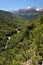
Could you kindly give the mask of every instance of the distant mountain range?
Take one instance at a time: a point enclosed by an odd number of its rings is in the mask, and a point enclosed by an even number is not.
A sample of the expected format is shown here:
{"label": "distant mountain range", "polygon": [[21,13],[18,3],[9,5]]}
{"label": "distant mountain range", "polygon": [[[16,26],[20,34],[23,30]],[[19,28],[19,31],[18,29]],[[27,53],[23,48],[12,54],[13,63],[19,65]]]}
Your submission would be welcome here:
{"label": "distant mountain range", "polygon": [[37,16],[41,14],[43,14],[43,8],[32,7],[28,6],[27,8],[20,9],[11,11],[11,13],[12,13],[21,17],[25,19],[27,19],[31,20],[36,19]]}
{"label": "distant mountain range", "polygon": [[28,6],[28,7],[21,9],[11,11],[15,13],[15,12],[19,12],[22,11],[20,12],[25,11],[29,10],[27,11],[32,10],[39,11],[43,11],[43,8],[40,8]]}
{"label": "distant mountain range", "polygon": [[43,8],[31,7],[29,6],[26,8],[15,10],[10,11],[0,10],[0,15],[1,17],[5,17],[5,18],[10,20],[15,19],[20,19],[20,18],[25,20],[25,19],[29,20],[33,20],[37,18],[39,15],[43,14]]}

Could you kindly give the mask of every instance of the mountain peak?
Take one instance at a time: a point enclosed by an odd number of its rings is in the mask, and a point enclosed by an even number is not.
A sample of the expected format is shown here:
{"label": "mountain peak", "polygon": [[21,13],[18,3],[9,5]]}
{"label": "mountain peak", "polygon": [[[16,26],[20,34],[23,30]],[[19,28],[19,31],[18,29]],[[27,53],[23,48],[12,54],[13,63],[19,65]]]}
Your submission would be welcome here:
{"label": "mountain peak", "polygon": [[43,11],[43,8],[36,8],[36,11]]}
{"label": "mountain peak", "polygon": [[33,7],[30,6],[27,7],[28,9]]}

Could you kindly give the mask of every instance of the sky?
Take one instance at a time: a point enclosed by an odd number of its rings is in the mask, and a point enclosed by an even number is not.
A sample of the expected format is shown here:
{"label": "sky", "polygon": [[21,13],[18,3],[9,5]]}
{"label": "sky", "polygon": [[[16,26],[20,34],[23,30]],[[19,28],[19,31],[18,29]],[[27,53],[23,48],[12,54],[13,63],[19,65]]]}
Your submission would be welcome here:
{"label": "sky", "polygon": [[34,7],[36,7],[43,8],[43,0],[0,0],[0,9],[3,10],[10,10],[21,9],[29,6]]}

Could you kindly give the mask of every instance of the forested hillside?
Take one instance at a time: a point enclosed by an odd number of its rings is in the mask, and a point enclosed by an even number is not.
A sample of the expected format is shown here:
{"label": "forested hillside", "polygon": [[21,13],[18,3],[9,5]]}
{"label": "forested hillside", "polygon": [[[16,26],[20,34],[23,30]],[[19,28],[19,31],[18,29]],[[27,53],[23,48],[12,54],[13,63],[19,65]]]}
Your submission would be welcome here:
{"label": "forested hillside", "polygon": [[42,65],[43,57],[43,15],[41,15],[36,19],[38,20],[35,20],[31,22],[30,23],[27,19],[27,21],[20,18],[15,15],[13,15],[10,13],[9,12],[5,13],[4,14],[1,10],[0,15],[0,65],[26,65],[28,61],[28,65],[39,65],[37,64]]}

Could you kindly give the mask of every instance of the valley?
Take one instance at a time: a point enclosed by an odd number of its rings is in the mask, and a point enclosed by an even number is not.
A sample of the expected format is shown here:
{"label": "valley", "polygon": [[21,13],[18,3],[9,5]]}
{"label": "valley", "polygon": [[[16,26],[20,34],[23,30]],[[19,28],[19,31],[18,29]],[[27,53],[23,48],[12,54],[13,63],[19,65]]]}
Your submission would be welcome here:
{"label": "valley", "polygon": [[[13,14],[12,12],[0,10],[0,65],[43,65],[43,11],[39,12],[41,13],[37,12],[37,14],[35,10],[35,13],[33,9],[32,8],[31,12],[30,12],[26,10],[24,14],[24,11],[23,10],[18,12],[20,13],[18,14],[19,13]],[[25,14],[26,16],[24,19]],[[18,15],[20,14],[20,16]]]}

